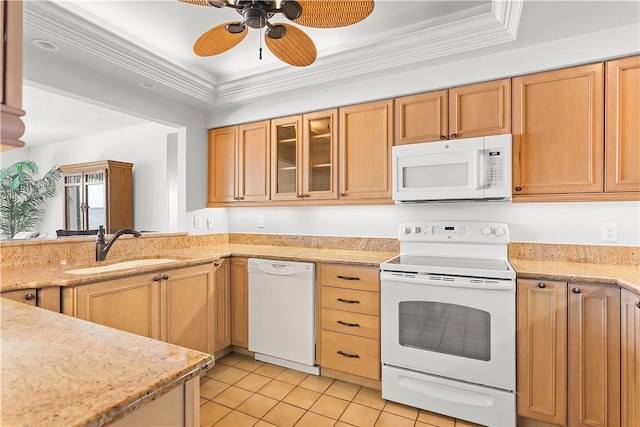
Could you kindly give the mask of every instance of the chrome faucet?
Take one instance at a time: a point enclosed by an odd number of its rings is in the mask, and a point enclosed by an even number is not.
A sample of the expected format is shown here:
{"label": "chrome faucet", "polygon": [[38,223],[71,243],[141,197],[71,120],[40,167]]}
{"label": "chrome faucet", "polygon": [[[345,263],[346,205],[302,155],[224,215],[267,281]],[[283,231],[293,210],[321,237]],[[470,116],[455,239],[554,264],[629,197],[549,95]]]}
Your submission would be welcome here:
{"label": "chrome faucet", "polygon": [[141,233],[133,229],[126,228],[116,231],[111,238],[108,243],[105,240],[105,231],[104,226],[100,225],[98,230],[96,242],[96,261],[104,261],[111,247],[114,243],[121,235],[126,234],[130,234],[136,237],[140,237]]}

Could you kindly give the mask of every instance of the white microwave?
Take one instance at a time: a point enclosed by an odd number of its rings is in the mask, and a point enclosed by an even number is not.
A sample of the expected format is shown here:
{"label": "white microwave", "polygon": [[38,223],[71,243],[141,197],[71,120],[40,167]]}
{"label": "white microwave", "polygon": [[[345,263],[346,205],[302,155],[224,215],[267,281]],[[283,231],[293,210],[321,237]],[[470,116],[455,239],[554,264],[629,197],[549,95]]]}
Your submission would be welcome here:
{"label": "white microwave", "polygon": [[439,201],[509,201],[512,195],[512,134],[492,136],[393,146],[393,198],[396,203]]}

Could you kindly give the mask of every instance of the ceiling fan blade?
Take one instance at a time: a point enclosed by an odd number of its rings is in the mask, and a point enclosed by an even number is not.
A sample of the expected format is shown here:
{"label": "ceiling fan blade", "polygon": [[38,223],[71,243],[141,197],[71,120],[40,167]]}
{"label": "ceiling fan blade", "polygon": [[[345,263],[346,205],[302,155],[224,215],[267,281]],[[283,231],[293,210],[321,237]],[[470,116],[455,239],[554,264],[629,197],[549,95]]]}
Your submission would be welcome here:
{"label": "ceiling fan blade", "polygon": [[313,63],[317,56],[317,51],[314,43],[305,32],[290,24],[277,24],[285,27],[285,34],[280,38],[273,39],[267,35],[265,37],[265,42],[270,51],[277,57],[284,62],[294,66],[307,66]]}
{"label": "ceiling fan blade", "polygon": [[347,26],[354,24],[363,20],[371,14],[374,8],[374,0],[347,0],[337,1],[315,0],[296,0],[302,9],[300,16],[293,21],[300,25],[317,28],[331,28]]}
{"label": "ceiling fan blade", "polygon": [[194,42],[193,50],[196,55],[203,56],[213,56],[224,52],[232,48],[242,41],[246,36],[248,32],[246,28],[241,33],[231,33],[226,30],[227,25],[239,25],[239,22],[230,22],[217,25],[204,33]]}
{"label": "ceiling fan blade", "polygon": [[221,8],[225,6],[226,6],[227,2],[226,0],[177,0],[183,2],[200,6],[204,6],[211,7],[211,6]]}

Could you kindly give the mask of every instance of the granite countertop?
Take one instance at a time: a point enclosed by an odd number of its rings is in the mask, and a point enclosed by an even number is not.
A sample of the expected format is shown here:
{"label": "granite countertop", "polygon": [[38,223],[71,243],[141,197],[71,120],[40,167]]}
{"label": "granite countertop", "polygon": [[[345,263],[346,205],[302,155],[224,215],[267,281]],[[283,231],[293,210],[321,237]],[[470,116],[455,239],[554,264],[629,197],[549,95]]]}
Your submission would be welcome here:
{"label": "granite countertop", "polygon": [[1,325],[1,406],[0,425],[13,426],[45,425],[52,426],[99,426],[109,424],[180,385],[209,368],[213,362],[213,356],[163,342],[120,331],[93,323],[5,299],[0,297]]}
{"label": "granite countertop", "polygon": [[[344,263],[376,267],[381,263],[397,255],[395,252],[385,252],[307,248],[303,247],[257,245],[247,244],[221,244],[219,245],[166,250],[159,254],[143,256],[139,258],[166,258],[177,259],[173,263],[100,273],[77,275],[65,273],[65,270],[106,264],[96,262],[80,265],[29,267],[1,267],[0,272],[0,291],[6,291],[53,286],[69,287],[144,273],[201,264],[214,261],[224,257],[233,256],[253,257],[292,261]],[[519,278],[525,278],[598,283],[618,285],[640,295],[640,266],[551,261],[542,261],[509,259]],[[116,263],[124,259],[108,259],[107,264]]]}
{"label": "granite countertop", "polygon": [[518,278],[523,278],[553,280],[571,282],[585,282],[618,285],[635,293],[640,295],[640,266],[628,265],[595,264],[587,263],[552,261],[526,260],[510,259],[510,262],[516,271]]}
{"label": "granite countertop", "polygon": [[155,258],[164,258],[175,259],[175,262],[92,274],[71,274],[64,271],[75,269],[115,263],[126,260],[113,258],[101,263],[96,262],[79,265],[45,266],[38,267],[28,266],[3,266],[0,270],[0,291],[4,292],[29,288],[38,288],[54,286],[71,287],[101,281],[125,277],[138,274],[191,266],[214,261],[224,257],[235,256],[254,257],[294,261],[344,263],[378,267],[380,263],[393,257],[398,254],[391,252],[382,252],[347,250],[321,249],[293,247],[235,244],[222,244],[222,245],[166,250],[160,254],[138,257],[142,259]]}

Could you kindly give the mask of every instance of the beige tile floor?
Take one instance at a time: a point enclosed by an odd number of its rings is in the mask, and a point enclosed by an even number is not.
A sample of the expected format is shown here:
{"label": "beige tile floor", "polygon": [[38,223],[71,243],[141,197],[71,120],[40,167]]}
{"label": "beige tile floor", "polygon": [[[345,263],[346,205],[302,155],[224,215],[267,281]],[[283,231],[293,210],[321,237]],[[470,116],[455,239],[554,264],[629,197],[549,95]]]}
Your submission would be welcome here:
{"label": "beige tile floor", "polygon": [[220,359],[201,379],[201,427],[220,426],[282,426],[357,426],[472,427],[478,425],[421,410],[382,399],[380,391],[341,381],[313,375],[258,361],[246,355],[232,353]]}

